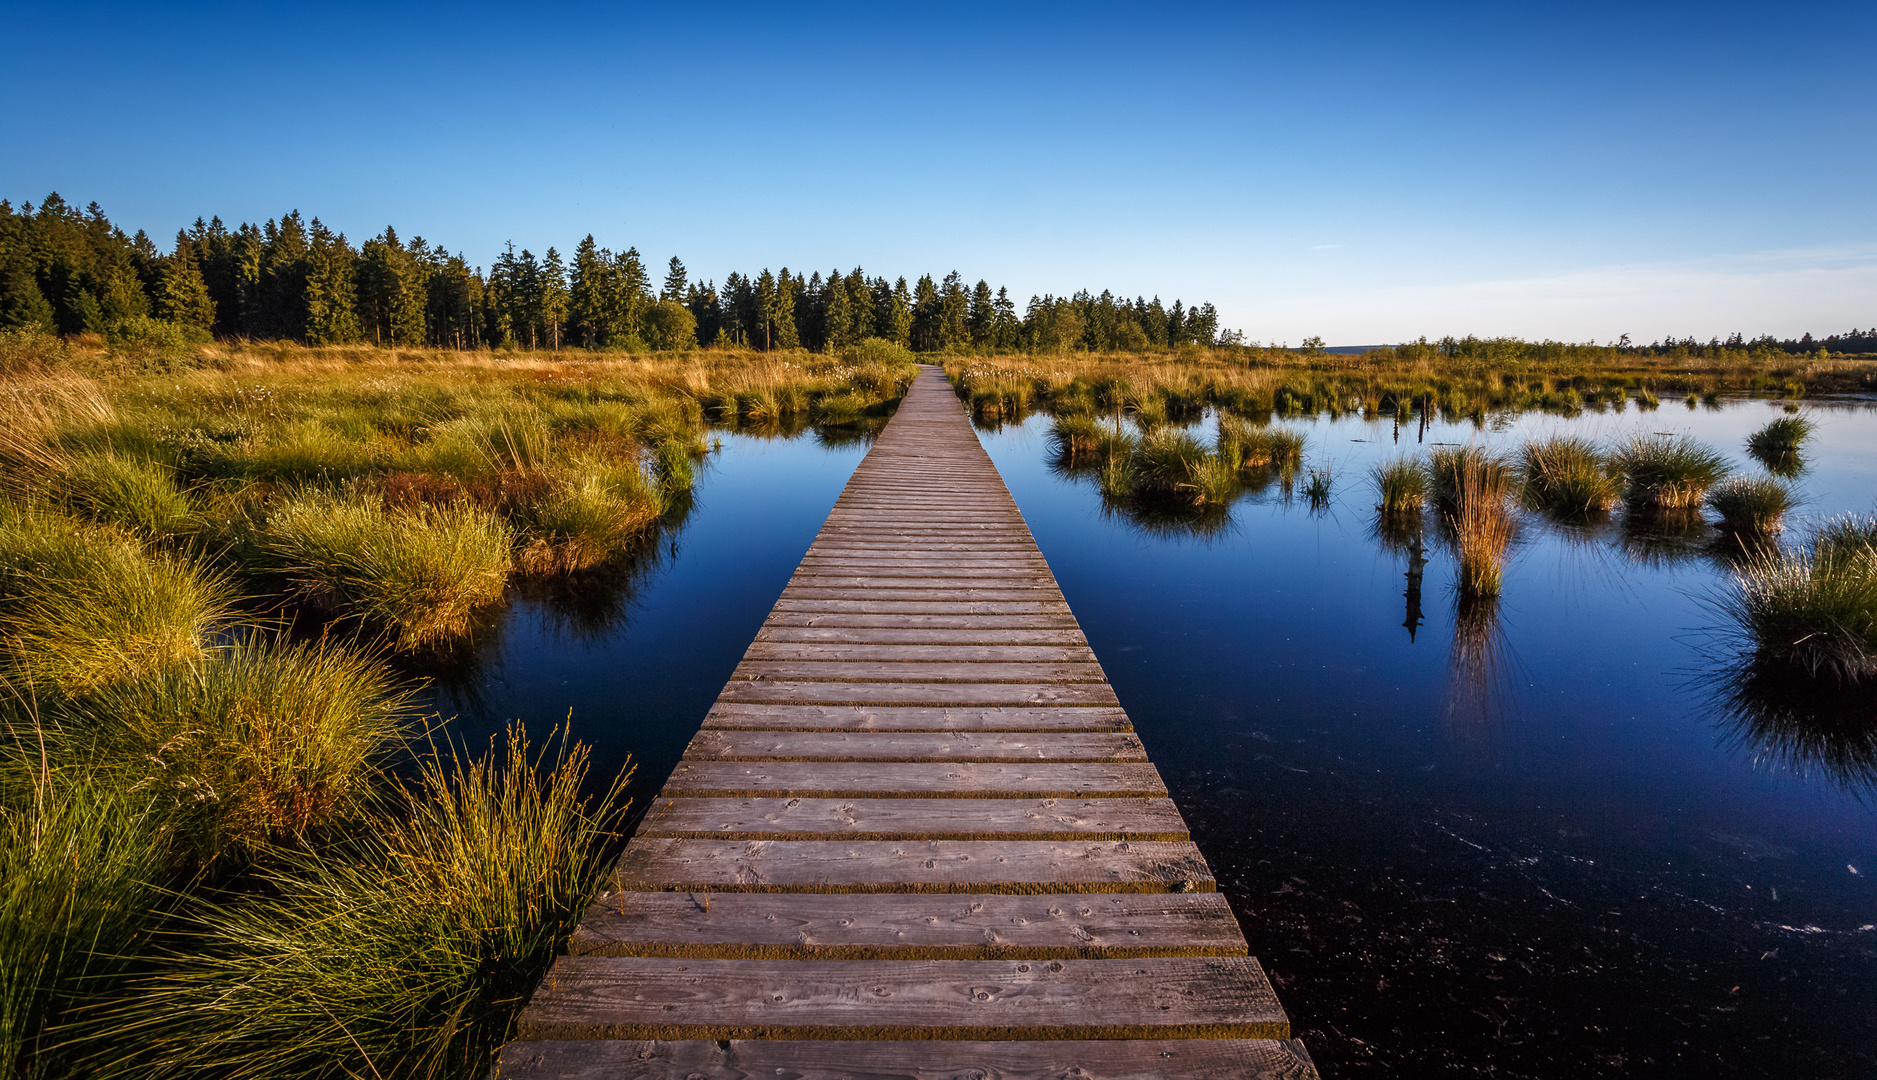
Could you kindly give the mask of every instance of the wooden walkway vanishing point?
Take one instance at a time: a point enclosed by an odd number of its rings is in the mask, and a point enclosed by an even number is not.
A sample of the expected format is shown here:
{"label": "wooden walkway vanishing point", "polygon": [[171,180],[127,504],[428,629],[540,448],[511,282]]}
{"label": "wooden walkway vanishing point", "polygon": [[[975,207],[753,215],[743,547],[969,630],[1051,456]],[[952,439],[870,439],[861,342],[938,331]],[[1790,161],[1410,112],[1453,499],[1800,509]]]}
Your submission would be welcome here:
{"label": "wooden walkway vanishing point", "polygon": [[862,463],[597,899],[527,1006],[497,1068],[501,1080],[685,1078],[1315,1078],[1312,1066],[1155,768],[1148,759],[1011,498],[941,372],[927,366]]}

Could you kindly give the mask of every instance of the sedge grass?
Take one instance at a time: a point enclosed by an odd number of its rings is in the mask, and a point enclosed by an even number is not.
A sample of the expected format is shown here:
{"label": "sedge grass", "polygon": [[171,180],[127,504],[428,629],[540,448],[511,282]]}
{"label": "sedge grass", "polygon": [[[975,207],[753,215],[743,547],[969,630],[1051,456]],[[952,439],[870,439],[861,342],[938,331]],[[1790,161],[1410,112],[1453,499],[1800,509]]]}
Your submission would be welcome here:
{"label": "sedge grass", "polygon": [[330,833],[337,824],[357,820],[372,797],[380,761],[404,731],[408,701],[385,668],[366,655],[336,645],[279,643],[251,637],[209,649],[203,656],[43,705],[51,759],[110,779],[116,788],[147,798],[178,857],[200,868],[225,860],[244,861],[279,845],[301,845]]}
{"label": "sedge grass", "polygon": [[197,657],[229,614],[236,596],[224,579],[179,554],[147,552],[129,537],[42,511],[0,512],[0,677],[20,687],[75,693]]}
{"label": "sedge grass", "polygon": [[1574,436],[1555,436],[1547,439],[1527,442],[1522,451],[1519,471],[1523,498],[1530,507],[1566,517],[1580,517],[1609,510],[1617,504],[1623,492],[1622,479],[1590,440]]}
{"label": "sedge grass", "polygon": [[1822,527],[1808,549],[1771,552],[1745,562],[1734,571],[1732,589],[1721,604],[1758,663],[1791,668],[1842,683],[1858,683],[1877,675],[1877,547],[1870,541],[1872,521],[1850,517]]}
{"label": "sedge grass", "polygon": [[1428,470],[1433,498],[1449,515],[1462,508],[1471,500],[1483,500],[1498,508],[1511,489],[1515,470],[1508,460],[1481,447],[1469,444],[1457,447],[1436,447],[1429,453]]}
{"label": "sedge grass", "polygon": [[163,845],[142,798],[79,773],[41,769],[34,730],[15,726],[6,736],[4,769],[31,777],[27,783],[10,785],[9,797],[0,804],[0,1075],[27,1078],[85,1075],[72,1061],[80,1043],[100,1033],[83,1025],[80,1019],[119,992],[119,982],[151,926],[159,921],[169,901],[163,887]]}
{"label": "sedge grass", "polygon": [[1707,505],[1720,515],[1722,528],[1744,536],[1764,537],[1778,531],[1793,503],[1791,492],[1783,483],[1773,477],[1733,477],[1721,481],[1707,496]]}
{"label": "sedge grass", "polygon": [[1648,512],[1692,511],[1700,506],[1710,489],[1731,470],[1720,453],[1689,436],[1637,435],[1618,450],[1612,460],[1627,480],[1626,498],[1632,509]]}
{"label": "sedge grass", "polygon": [[1748,453],[1771,471],[1783,475],[1794,475],[1803,468],[1802,447],[1816,429],[1816,425],[1804,415],[1789,415],[1776,418],[1749,436],[1746,445]]}
{"label": "sedge grass", "polygon": [[478,613],[501,599],[511,565],[512,529],[497,515],[467,504],[390,510],[356,499],[316,493],[284,499],[267,518],[257,543],[278,571],[294,581],[304,599],[393,631],[400,648],[413,649],[446,645],[468,634]]}
{"label": "sedge grass", "polygon": [[1386,514],[1399,515],[1415,513],[1421,510],[1430,491],[1431,481],[1425,464],[1414,458],[1404,456],[1371,467],[1370,476],[1377,489],[1380,500],[1377,508]]}
{"label": "sedge grass", "polygon": [[212,1075],[232,1080],[299,1077],[476,1078],[488,1071],[494,1052],[511,1033],[513,1017],[587,907],[606,871],[606,846],[623,810],[624,774],[599,797],[582,797],[588,754],[577,744],[535,754],[512,728],[504,752],[468,760],[453,751],[426,755],[402,807],[344,848],[293,855],[265,876],[266,889],[198,912],[200,931],[150,982],[128,1026],[144,1046],[136,1071],[156,1077]]}
{"label": "sedge grass", "polygon": [[193,508],[187,495],[176,484],[174,470],[162,464],[130,458],[108,451],[76,455],[63,465],[60,478],[63,498],[75,511],[100,522],[119,525],[152,537],[160,538],[185,533],[193,520]]}

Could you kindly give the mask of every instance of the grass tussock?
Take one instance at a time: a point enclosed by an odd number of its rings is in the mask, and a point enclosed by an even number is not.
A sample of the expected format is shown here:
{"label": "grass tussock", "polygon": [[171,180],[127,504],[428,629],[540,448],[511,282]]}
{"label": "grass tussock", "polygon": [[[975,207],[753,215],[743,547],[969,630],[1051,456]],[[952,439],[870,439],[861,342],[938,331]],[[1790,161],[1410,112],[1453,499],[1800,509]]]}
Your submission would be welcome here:
{"label": "grass tussock", "polygon": [[1708,495],[1706,504],[1720,516],[1722,528],[1743,536],[1764,537],[1778,531],[1793,503],[1792,494],[1785,484],[1772,477],[1733,477],[1721,481]]}
{"label": "grass tussock", "polygon": [[142,797],[163,826],[176,856],[193,866],[251,859],[275,847],[304,845],[359,817],[374,794],[380,763],[406,725],[407,697],[395,689],[389,671],[365,655],[336,646],[295,645],[250,638],[210,649],[200,657],[41,705],[45,725],[52,735],[50,757],[68,771],[87,771],[112,787]]}
{"label": "grass tussock", "polygon": [[1451,514],[1471,500],[1483,500],[1500,507],[1511,490],[1515,474],[1513,466],[1507,459],[1478,446],[1469,444],[1456,447],[1435,447],[1429,452],[1428,470],[1433,499],[1444,511]]}
{"label": "grass tussock", "polygon": [[92,520],[124,527],[150,538],[160,539],[187,533],[195,515],[189,497],[178,487],[172,467],[105,451],[75,455],[62,466],[58,486],[67,504],[77,513]]}
{"label": "grass tussock", "polygon": [[1426,465],[1417,459],[1405,456],[1371,467],[1370,476],[1377,490],[1380,501],[1377,508],[1385,514],[1398,515],[1417,513],[1422,509],[1431,490],[1431,481]]}
{"label": "grass tussock", "polygon": [[1547,439],[1527,442],[1522,451],[1519,472],[1522,495],[1527,505],[1559,516],[1580,517],[1611,510],[1623,495],[1623,478],[1590,440],[1574,436],[1555,436]]}
{"label": "grass tussock", "polygon": [[94,783],[84,776],[39,769],[36,732],[17,728],[6,733],[5,754],[27,777],[0,804],[0,1074],[21,1078],[81,1075],[69,1026],[87,1010],[109,1004],[140,945],[169,902],[163,890],[163,848],[143,799],[116,787]]}
{"label": "grass tussock", "polygon": [[1842,683],[1859,683],[1877,675],[1877,518],[1851,516],[1824,525],[1805,549],[1771,552],[1745,562],[1735,570],[1732,591],[1721,604],[1759,664],[1795,669]]}
{"label": "grass tussock", "polygon": [[510,1030],[514,1015],[584,911],[606,870],[605,848],[624,808],[624,774],[599,797],[581,797],[588,762],[584,748],[557,743],[552,751],[532,752],[519,729],[512,729],[503,751],[468,760],[453,751],[428,754],[397,812],[341,850],[299,855],[268,873],[266,890],[235,904],[203,906],[198,935],[149,982],[133,1030],[147,1042],[148,1075],[214,1075],[228,1078],[312,1076],[436,1078],[481,1076]]}
{"label": "grass tussock", "polygon": [[148,552],[128,536],[79,523],[47,511],[0,509],[0,677],[20,691],[77,693],[200,657],[212,634],[228,620],[236,594],[222,577],[179,554]]}
{"label": "grass tussock", "polygon": [[1617,450],[1612,459],[1627,478],[1626,499],[1632,509],[1647,512],[1692,511],[1701,505],[1709,490],[1731,470],[1721,453],[1689,436],[1638,435]]}
{"label": "grass tussock", "polygon": [[304,597],[336,612],[391,630],[404,649],[447,645],[467,635],[479,613],[501,600],[511,565],[512,531],[503,519],[476,506],[458,504],[391,511],[355,498],[310,494],[285,500],[268,516],[257,542],[279,572],[293,580]]}
{"label": "grass tussock", "polygon": [[1749,455],[1777,475],[1794,475],[1803,469],[1802,447],[1817,429],[1815,423],[1804,415],[1788,415],[1776,418],[1749,436],[1746,445]]}

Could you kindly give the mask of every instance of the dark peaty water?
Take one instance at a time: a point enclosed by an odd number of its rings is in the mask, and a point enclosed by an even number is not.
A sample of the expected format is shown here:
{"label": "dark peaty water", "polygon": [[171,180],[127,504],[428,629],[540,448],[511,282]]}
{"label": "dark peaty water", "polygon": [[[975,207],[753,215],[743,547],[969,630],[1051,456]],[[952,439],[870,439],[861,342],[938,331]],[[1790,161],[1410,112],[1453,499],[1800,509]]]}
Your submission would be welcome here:
{"label": "dark peaty water", "polygon": [[[1239,501],[1222,531],[1201,538],[1104,514],[1093,485],[1057,477],[1045,464],[1046,417],[981,435],[1293,1018],[1326,1075],[1870,1077],[1877,1074],[1877,816],[1869,774],[1785,759],[1730,720],[1702,679],[1722,621],[1709,606],[1727,575],[1704,536],[1664,541],[1624,532],[1524,523],[1497,608],[1458,616],[1450,561],[1430,539],[1418,623],[1410,634],[1405,559],[1374,540],[1368,464],[1416,447],[1418,428],[1349,419],[1278,421],[1307,433],[1306,461],[1337,470],[1332,505],[1318,513],[1274,490]],[[659,555],[582,621],[551,600],[522,599],[473,665],[438,695],[465,735],[479,738],[517,716],[539,731],[567,717],[609,770],[630,751],[640,764],[639,803],[659,787],[824,517],[862,450],[725,435],[690,515]],[[1563,428],[1610,440],[1634,431],[1692,432],[1748,466],[1745,435],[1778,413],[1763,402],[1733,402],[1720,409],[1518,417],[1485,425],[1433,423],[1424,440],[1517,446],[1527,435]],[[1877,410],[1819,403],[1800,518],[1871,509],[1877,492]]]}

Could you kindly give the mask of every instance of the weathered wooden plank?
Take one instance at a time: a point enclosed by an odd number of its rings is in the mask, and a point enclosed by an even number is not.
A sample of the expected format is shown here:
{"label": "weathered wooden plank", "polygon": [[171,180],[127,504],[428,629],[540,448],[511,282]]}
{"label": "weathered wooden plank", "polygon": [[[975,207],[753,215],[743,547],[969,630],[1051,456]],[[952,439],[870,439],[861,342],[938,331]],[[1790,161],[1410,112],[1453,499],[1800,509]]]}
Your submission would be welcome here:
{"label": "weathered wooden plank", "polygon": [[915,732],[728,731],[706,727],[695,736],[684,753],[685,760],[834,760],[887,762],[942,761],[1141,761],[1147,758],[1138,735],[1126,732],[1020,733],[971,732]]}
{"label": "weathered wooden plank", "polygon": [[1288,1038],[1289,1022],[1257,961],[1249,957],[1181,957],[1136,959],[853,961],[810,963],[786,961],[566,956],[559,958],[517,1023],[522,1038],[1060,1039],[1191,1038]]}
{"label": "weathered wooden plank", "polygon": [[874,840],[990,840],[1013,839],[1062,840],[1187,840],[1191,834],[1169,799],[919,799],[679,798],[659,797],[638,829],[637,836],[746,840],[849,839]]}
{"label": "weathered wooden plank", "polygon": [[1117,705],[1117,699],[1107,683],[867,683],[793,682],[763,680],[727,684],[717,700],[748,703],[841,705],[848,704],[955,706],[1086,705]]}
{"label": "weathered wooden plank", "polygon": [[1094,653],[1086,645],[1025,645],[1006,640],[988,644],[922,644],[906,643],[886,644],[853,640],[846,638],[818,641],[779,641],[759,637],[745,653],[745,662],[763,661],[934,662],[1065,663],[1095,663]]}
{"label": "weathered wooden plank", "polygon": [[667,796],[741,796],[891,798],[1005,798],[1148,797],[1165,795],[1165,785],[1154,766],[1145,762],[938,762],[702,761],[682,760],[668,779],[662,793]]}
{"label": "weathered wooden plank", "polygon": [[833,567],[803,567],[791,577],[789,584],[822,588],[851,587],[855,588],[982,589],[1016,589],[1033,588],[1057,591],[1055,581],[1045,568],[968,568],[946,569],[882,565],[876,568]]}
{"label": "weathered wooden plank", "polygon": [[1189,841],[930,841],[918,840],[760,841],[636,838],[628,844],[615,867],[613,887],[623,891],[692,891],[871,893],[1176,893],[1216,891],[1216,885],[1204,859]]}
{"label": "weathered wooden plank", "polygon": [[1073,615],[1064,610],[1020,614],[992,612],[978,614],[925,612],[891,613],[792,611],[773,611],[765,621],[765,627],[920,630],[926,629],[1005,630],[1049,629],[1081,634]]}
{"label": "weathered wooden plank", "polygon": [[828,894],[607,892],[597,895],[568,945],[573,955],[735,957],[782,959],[991,959],[1019,955],[1027,959],[1118,958],[1157,955],[1247,955],[1247,944],[1222,894],[1098,894],[1021,896],[994,894]]}
{"label": "weathered wooden plank", "polygon": [[740,730],[779,729],[814,731],[1007,731],[1030,732],[1061,731],[1133,731],[1125,712],[1115,707],[1087,706],[1005,707],[944,707],[853,705],[845,706],[718,703],[706,714],[703,727]]}
{"label": "weathered wooden plank", "polygon": [[771,680],[864,683],[913,683],[936,682],[981,683],[1105,683],[1105,677],[1098,663],[1023,663],[919,661],[900,662],[872,661],[755,660],[742,662],[733,670],[731,681]]}
{"label": "weathered wooden plank", "polygon": [[1019,656],[1030,658],[1032,649],[1061,649],[1066,653],[1087,647],[1080,632],[1062,628],[1014,629],[994,628],[946,628],[934,629],[910,627],[891,628],[814,626],[810,627],[766,625],[758,632],[753,645],[784,647],[805,646],[868,648],[877,647],[900,647],[973,648],[1003,645],[1020,650]]}
{"label": "weathered wooden plank", "polygon": [[772,610],[778,613],[870,614],[968,614],[1007,615],[1068,613],[1067,604],[1060,600],[1015,600],[953,601],[910,598],[880,599],[847,599],[792,595],[785,592]]}
{"label": "weathered wooden plank", "polygon": [[891,583],[830,583],[809,579],[805,581],[792,581],[784,588],[783,598],[792,602],[814,599],[909,603],[1007,603],[1026,604],[1043,603],[1064,604],[1059,591],[1052,585],[994,582],[977,586],[964,584],[948,587],[929,582],[900,579]]}
{"label": "weathered wooden plank", "polygon": [[1317,1080],[1318,1074],[1300,1040],[1213,1039],[1060,1041],[927,1041],[885,1042],[701,1039],[673,1041],[589,1040],[511,1042],[503,1048],[498,1069],[499,1080],[750,1080],[757,1077],[826,1080],[1039,1080],[1046,1077],[1113,1080]]}

